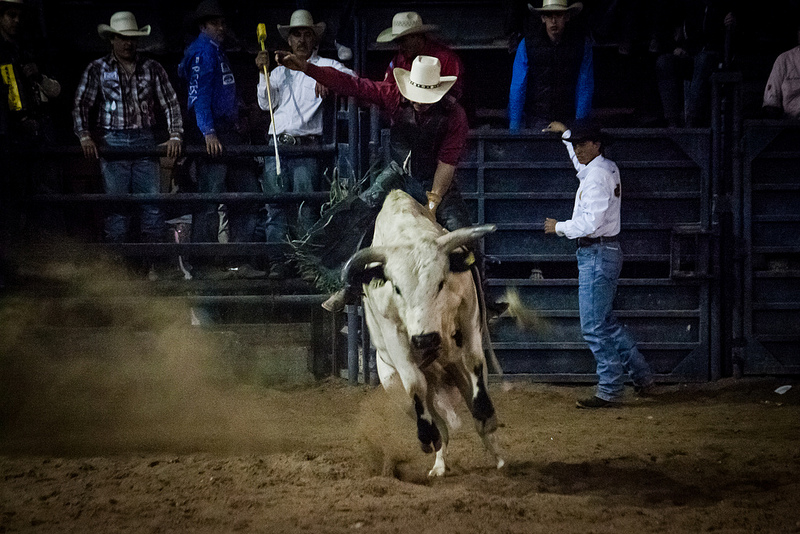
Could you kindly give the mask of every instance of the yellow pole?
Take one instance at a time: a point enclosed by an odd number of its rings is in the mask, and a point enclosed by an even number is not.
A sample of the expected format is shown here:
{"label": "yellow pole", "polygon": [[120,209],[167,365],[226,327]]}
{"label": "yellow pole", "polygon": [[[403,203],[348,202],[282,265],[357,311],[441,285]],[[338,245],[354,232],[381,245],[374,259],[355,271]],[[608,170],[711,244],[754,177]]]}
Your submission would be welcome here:
{"label": "yellow pole", "polygon": [[[272,101],[271,100],[271,93],[270,78],[266,64],[263,69],[266,78],[268,99],[270,116],[271,121],[276,163],[276,174],[281,175],[281,168],[278,150],[278,143],[276,131],[276,126],[274,118]],[[261,23],[257,25],[257,37],[261,47],[261,51],[265,50],[265,42],[267,34],[265,24]]]}

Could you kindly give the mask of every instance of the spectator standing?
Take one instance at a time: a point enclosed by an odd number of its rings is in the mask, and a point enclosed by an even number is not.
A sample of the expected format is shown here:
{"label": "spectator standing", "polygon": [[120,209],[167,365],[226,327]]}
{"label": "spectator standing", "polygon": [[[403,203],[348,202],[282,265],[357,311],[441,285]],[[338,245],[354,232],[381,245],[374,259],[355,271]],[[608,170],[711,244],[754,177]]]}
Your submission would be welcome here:
{"label": "spectator standing", "polygon": [[[317,146],[321,144],[323,129],[322,99],[327,93],[327,89],[305,74],[292,71],[283,66],[278,66],[270,74],[271,101],[273,105],[274,125],[279,145],[290,146]],[[282,160],[282,173],[278,177],[274,155],[265,158],[265,167],[261,182],[265,193],[293,192],[311,192],[320,189],[320,171],[317,157],[289,158]],[[335,60],[320,57],[317,52],[319,40],[326,27],[324,22],[315,23],[310,12],[306,10],[296,10],[291,16],[289,25],[278,25],[279,34],[286,40],[295,56],[316,65],[334,68],[355,77],[354,72]],[[286,239],[288,228],[287,211],[282,204],[270,204],[267,209],[266,234],[267,241],[282,241]],[[261,74],[257,88],[258,103],[262,110],[269,110],[268,84],[262,70],[269,67],[269,51],[262,51],[257,55],[256,64]],[[311,228],[314,218],[311,207],[305,203],[299,213],[296,232],[301,237]],[[268,277],[275,280],[285,278],[288,273],[284,257],[273,258]],[[273,128],[271,124],[268,133],[271,144]]]}
{"label": "spectator standing", "polygon": [[766,117],[773,118],[785,118],[800,119],[800,24],[797,28],[797,46],[779,55],[775,61],[766,85],[763,100],[763,110]]}
{"label": "spectator standing", "polygon": [[61,87],[58,81],[45,75],[41,69],[41,59],[37,57],[29,43],[24,40],[23,29],[24,5],[22,0],[1,0],[0,5],[0,65],[2,69],[2,84],[8,97],[8,120],[7,133],[14,146],[39,147],[44,143],[55,144],[55,132],[47,108],[48,101],[60,95]]}
{"label": "spectator standing", "polygon": [[658,56],[656,64],[657,81],[665,119],[669,127],[696,127],[707,126],[710,122],[711,76],[723,61],[726,47],[736,26],[735,2],[731,0],[667,0],[665,20],[669,27],[658,32],[660,41],[659,48],[666,48],[666,52]]}
{"label": "spectator standing", "polygon": [[623,260],[622,252],[618,239],[620,228],[621,186],[619,169],[615,163],[603,155],[606,140],[598,128],[588,125],[577,125],[571,132],[561,122],[553,122],[544,130],[560,134],[577,173],[580,184],[576,193],[572,219],[558,222],[550,217],[545,220],[544,228],[545,234],[555,234],[578,240],[577,258],[579,273],[579,312],[583,336],[596,359],[599,382],[595,396],[577,401],[578,408],[598,408],[612,406],[621,400],[624,388],[624,373],[628,373],[638,391],[645,393],[651,390],[654,384],[651,370],[629,334],[613,313],[613,304]]}
{"label": "spectator standing", "polygon": [[528,25],[525,35],[518,45],[513,67],[508,110],[510,131],[517,132],[524,126],[538,130],[544,129],[551,121],[570,122],[576,119],[585,119],[590,115],[594,88],[593,56],[591,43],[585,33],[571,19],[582,11],[582,4],[577,2],[568,6],[568,0],[544,0],[543,7],[535,8],[528,3],[529,10],[541,16],[541,24]]}
{"label": "spectator standing", "polygon": [[381,32],[375,40],[379,43],[397,43],[398,50],[386,69],[385,81],[395,83],[394,69],[399,68],[410,71],[414,60],[417,56],[424,55],[438,58],[441,68],[441,76],[453,76],[457,78],[455,84],[447,94],[447,98],[460,101],[463,95],[463,65],[457,54],[450,48],[433,37],[433,33],[438,30],[438,25],[424,24],[419,14],[415,12],[402,12],[394,15],[391,27]]}
{"label": "spectator standing", "polygon": [[[12,154],[19,149],[42,149],[53,146],[56,142],[56,134],[49,108],[49,101],[59,96],[61,91],[59,82],[43,73],[43,62],[28,39],[24,30],[24,21],[29,10],[22,0],[2,0],[0,4],[0,72],[0,100],[3,104],[0,123],[0,149],[9,150]],[[51,159],[17,159],[12,157],[7,159],[0,189],[0,210],[7,222],[0,224],[4,229],[3,233],[16,231],[21,223],[20,213],[16,207],[4,204],[10,199],[31,192],[55,193],[62,192],[61,173]],[[51,209],[41,214],[43,218],[50,219],[50,231],[63,222],[60,217],[55,217]]]}
{"label": "spectator standing", "polygon": [[[73,114],[74,131],[87,158],[99,158],[98,147],[139,149],[150,150],[155,148],[156,109],[160,107],[166,117],[169,139],[166,143],[167,157],[178,157],[181,152],[183,125],[178,99],[165,71],[158,62],[142,57],[138,52],[139,38],[150,35],[150,26],[138,27],[134,13],[122,11],[112,15],[109,25],[98,24],[98,35],[109,42],[113,50],[109,55],[91,62],[85,70],[76,91]],[[158,158],[154,156],[132,157],[102,157],[100,161],[104,191],[111,195],[138,194],[154,194],[160,192],[160,170]],[[141,232],[147,242],[162,242],[166,236],[163,210],[155,204],[141,204]],[[130,217],[119,207],[113,207],[105,222],[105,236],[108,241],[117,243],[126,241]],[[90,117],[96,113],[96,124],[90,124]]]}
{"label": "spectator standing", "polygon": [[[253,164],[244,160],[221,160],[225,147],[246,144],[245,124],[240,118],[240,108],[234,75],[230,62],[222,45],[228,30],[225,15],[216,0],[203,0],[196,9],[194,19],[200,30],[198,37],[187,48],[179,67],[179,74],[188,84],[188,107],[190,118],[196,125],[195,134],[200,133],[208,154],[198,162],[198,190],[202,193],[223,193],[227,191],[247,193],[261,192]],[[249,242],[253,240],[257,217],[257,207],[249,204],[232,204],[228,210],[230,225],[230,240],[234,242]],[[192,240],[196,242],[217,242],[219,238],[220,215],[218,203],[209,203],[193,214]],[[267,274],[246,264],[228,269],[225,274],[207,268],[199,275],[213,278],[237,275],[246,278],[260,278]]]}

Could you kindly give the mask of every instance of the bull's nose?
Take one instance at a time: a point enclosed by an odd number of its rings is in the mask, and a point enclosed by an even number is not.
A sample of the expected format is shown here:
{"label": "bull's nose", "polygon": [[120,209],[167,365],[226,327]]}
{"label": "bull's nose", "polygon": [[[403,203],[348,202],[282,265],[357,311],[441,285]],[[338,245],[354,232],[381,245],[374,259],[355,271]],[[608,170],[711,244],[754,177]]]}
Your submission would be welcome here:
{"label": "bull's nose", "polygon": [[434,332],[425,334],[412,336],[411,340],[413,345],[416,349],[423,350],[437,348],[441,345],[441,337],[439,333]]}

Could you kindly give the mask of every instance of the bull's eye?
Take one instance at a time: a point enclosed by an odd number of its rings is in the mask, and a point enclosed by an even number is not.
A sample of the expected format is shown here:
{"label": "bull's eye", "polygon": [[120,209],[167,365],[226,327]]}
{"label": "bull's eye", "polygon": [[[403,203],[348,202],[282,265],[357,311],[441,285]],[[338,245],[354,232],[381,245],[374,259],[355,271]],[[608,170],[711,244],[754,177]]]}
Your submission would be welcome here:
{"label": "bull's eye", "polygon": [[441,292],[444,286],[444,280],[442,280],[439,285],[438,288],[438,292]]}
{"label": "bull's eye", "polygon": [[396,285],[394,285],[394,289],[397,294],[400,295],[401,295],[401,292],[398,286]]}

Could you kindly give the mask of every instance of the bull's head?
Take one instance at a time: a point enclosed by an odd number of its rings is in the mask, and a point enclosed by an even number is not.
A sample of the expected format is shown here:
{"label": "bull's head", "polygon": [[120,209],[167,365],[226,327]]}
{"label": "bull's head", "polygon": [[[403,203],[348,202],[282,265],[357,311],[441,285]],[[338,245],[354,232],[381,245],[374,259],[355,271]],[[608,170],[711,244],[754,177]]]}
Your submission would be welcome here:
{"label": "bull's head", "polygon": [[349,287],[360,287],[364,284],[381,285],[387,302],[387,310],[395,314],[408,335],[410,344],[416,349],[424,351],[437,349],[445,338],[450,339],[456,335],[455,317],[463,299],[475,293],[471,277],[457,275],[469,270],[474,260],[472,253],[462,247],[477,240],[496,229],[495,225],[484,225],[456,230],[433,239],[428,238],[407,246],[377,246],[364,249],[355,254],[344,267],[343,278]]}

